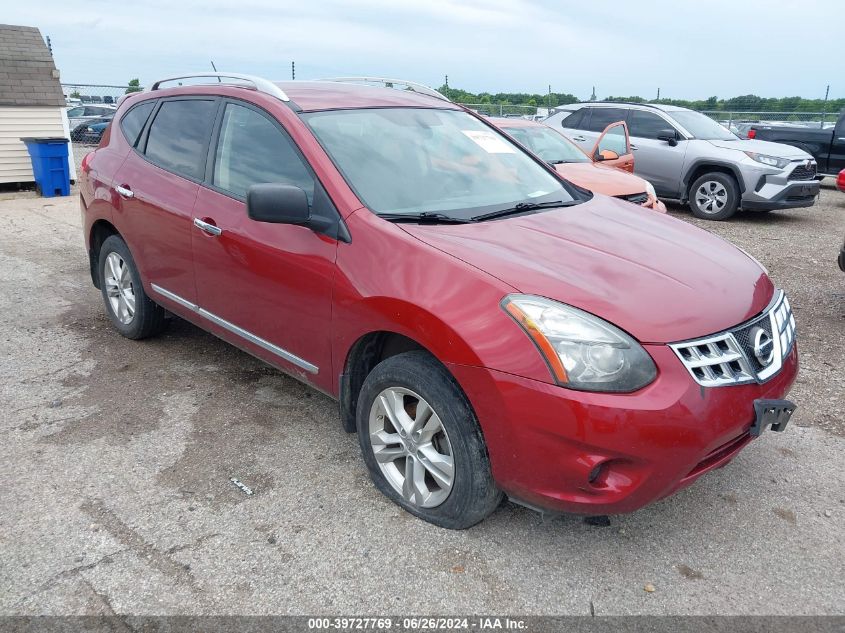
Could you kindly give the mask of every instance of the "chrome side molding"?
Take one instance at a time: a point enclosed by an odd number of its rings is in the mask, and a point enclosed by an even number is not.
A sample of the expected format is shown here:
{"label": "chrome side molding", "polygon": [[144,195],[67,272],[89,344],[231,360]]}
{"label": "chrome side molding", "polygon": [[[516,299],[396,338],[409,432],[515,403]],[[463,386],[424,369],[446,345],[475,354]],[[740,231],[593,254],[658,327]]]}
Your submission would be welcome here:
{"label": "chrome side molding", "polygon": [[155,284],[151,284],[151,288],[158,294],[173,301],[232,333],[295,365],[308,372],[314,374],[318,374],[319,368],[311,363],[280,347],[218,316],[172,292]]}

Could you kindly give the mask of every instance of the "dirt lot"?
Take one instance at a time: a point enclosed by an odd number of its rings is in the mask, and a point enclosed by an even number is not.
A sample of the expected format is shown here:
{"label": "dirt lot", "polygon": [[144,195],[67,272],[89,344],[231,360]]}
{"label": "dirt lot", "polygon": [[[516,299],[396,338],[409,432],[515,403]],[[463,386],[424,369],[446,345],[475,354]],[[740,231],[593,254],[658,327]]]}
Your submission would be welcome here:
{"label": "dirt lot", "polygon": [[[613,518],[611,527],[592,527],[576,517],[548,518],[507,502],[485,523],[465,532],[443,531],[408,516],[380,495],[369,482],[354,437],[341,432],[334,402],[179,320],[162,337],[144,342],[125,341],[108,324],[98,292],[90,285],[75,198],[0,200],[0,430],[3,446],[0,475],[0,614],[342,613],[375,614],[495,612],[529,614],[796,614],[845,613],[842,544],[845,540],[845,386],[845,276],[834,263],[845,229],[845,196],[826,186],[815,208],[764,215],[745,214],[728,223],[699,223],[754,254],[789,293],[797,318],[803,369],[791,396],[800,405],[793,424],[782,434],[768,433],[723,470],[712,473],[687,490],[632,515]],[[235,476],[256,491],[247,497],[228,480]],[[686,210],[672,212],[692,222]]]}

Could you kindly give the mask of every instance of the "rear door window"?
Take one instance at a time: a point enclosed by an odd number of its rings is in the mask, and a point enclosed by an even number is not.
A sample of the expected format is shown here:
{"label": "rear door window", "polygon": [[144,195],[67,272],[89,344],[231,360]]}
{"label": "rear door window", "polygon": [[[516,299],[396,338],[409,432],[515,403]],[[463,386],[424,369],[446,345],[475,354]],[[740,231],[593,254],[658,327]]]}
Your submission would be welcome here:
{"label": "rear door window", "polygon": [[672,129],[671,125],[661,117],[653,113],[636,110],[632,110],[627,121],[630,135],[634,137],[652,139],[658,139],[658,133],[662,130]]}
{"label": "rear door window", "polygon": [[213,173],[213,185],[242,199],[246,198],[247,191],[251,185],[261,183],[277,183],[298,186],[306,192],[309,202],[313,200],[315,182],[312,175],[287,135],[265,116],[250,108],[232,103],[227,103],[218,140]]}
{"label": "rear door window", "polygon": [[186,99],[164,101],[155,116],[147,136],[145,154],[149,160],[165,169],[193,179],[201,179],[204,174],[208,143],[216,111],[217,102],[213,100]]}
{"label": "rear door window", "polygon": [[603,132],[606,127],[612,123],[625,120],[627,112],[623,109],[619,108],[608,108],[596,107],[591,109],[591,114],[589,121],[582,129],[595,132]]}
{"label": "rear door window", "polygon": [[141,131],[156,102],[155,100],[150,100],[137,105],[129,110],[121,119],[120,126],[127,141],[134,147],[136,144]]}

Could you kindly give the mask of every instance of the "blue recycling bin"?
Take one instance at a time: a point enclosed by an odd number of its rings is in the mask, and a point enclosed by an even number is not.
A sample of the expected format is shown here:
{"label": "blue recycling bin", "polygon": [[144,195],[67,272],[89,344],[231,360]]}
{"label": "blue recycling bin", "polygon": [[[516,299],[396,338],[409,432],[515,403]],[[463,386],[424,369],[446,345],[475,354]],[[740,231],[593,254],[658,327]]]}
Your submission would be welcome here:
{"label": "blue recycling bin", "polygon": [[21,139],[25,144],[31,159],[33,171],[38,191],[44,197],[52,197],[57,195],[68,196],[70,192],[70,185],[68,139],[59,137],[45,138],[26,137]]}

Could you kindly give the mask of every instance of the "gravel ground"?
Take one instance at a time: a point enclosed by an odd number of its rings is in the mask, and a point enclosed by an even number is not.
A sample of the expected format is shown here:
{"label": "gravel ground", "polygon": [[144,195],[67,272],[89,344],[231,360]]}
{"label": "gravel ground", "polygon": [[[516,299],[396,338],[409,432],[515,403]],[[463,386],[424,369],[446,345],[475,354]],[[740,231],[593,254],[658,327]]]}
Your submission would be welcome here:
{"label": "gravel ground", "polygon": [[[724,469],[709,474],[687,490],[604,527],[589,526],[577,517],[548,518],[507,502],[483,524],[463,532],[442,531],[405,514],[374,490],[361,462],[355,437],[341,432],[334,402],[178,319],[163,337],[144,342],[125,341],[108,324],[98,292],[89,283],[76,199],[0,199],[0,427],[3,449],[0,495],[0,614],[447,613],[594,614],[843,614],[845,515],[843,366],[845,362],[845,277],[833,262],[845,231],[845,196],[826,186],[815,208],[762,215],[743,214],[729,223],[700,223],[678,208],[671,212],[730,239],[757,257],[789,294],[797,316],[803,369],[791,396],[800,406],[787,433],[767,433]],[[228,480],[235,476],[256,491],[247,497]]]}

